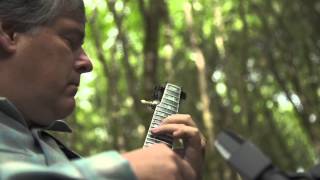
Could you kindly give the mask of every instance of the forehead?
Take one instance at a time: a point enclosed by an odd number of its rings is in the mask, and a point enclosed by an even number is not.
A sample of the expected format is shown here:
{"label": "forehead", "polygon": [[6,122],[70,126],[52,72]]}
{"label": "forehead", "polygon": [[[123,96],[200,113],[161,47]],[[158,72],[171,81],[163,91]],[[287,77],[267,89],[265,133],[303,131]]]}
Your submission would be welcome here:
{"label": "forehead", "polygon": [[58,17],[51,26],[54,29],[59,31],[63,30],[65,31],[76,32],[84,34],[85,28],[85,23],[74,19],[75,18],[71,18],[63,16],[64,17]]}
{"label": "forehead", "polygon": [[77,23],[85,24],[86,22],[86,18],[84,10],[78,10],[80,9],[75,10],[71,10],[71,11],[65,8],[64,8],[63,12],[57,17],[57,19],[60,18],[68,18],[72,20],[79,22]]}
{"label": "forehead", "polygon": [[64,16],[56,18],[53,24],[51,25],[55,26],[59,26],[64,27],[64,26],[69,27],[74,27],[83,28],[85,27],[85,23],[76,19],[68,17],[69,16]]}

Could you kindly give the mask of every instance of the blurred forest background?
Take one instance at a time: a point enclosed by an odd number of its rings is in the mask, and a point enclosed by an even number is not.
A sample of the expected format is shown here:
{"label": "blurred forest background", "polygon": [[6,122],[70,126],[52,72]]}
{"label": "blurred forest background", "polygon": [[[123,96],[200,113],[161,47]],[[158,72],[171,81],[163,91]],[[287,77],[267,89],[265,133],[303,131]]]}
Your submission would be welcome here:
{"label": "blurred forest background", "polygon": [[83,75],[81,89],[77,96],[78,107],[73,115],[68,119],[75,132],[62,138],[69,140],[71,147],[85,156],[107,150],[114,149],[122,152],[142,147],[144,139],[152,117],[153,111],[140,103],[140,99],[150,99],[154,86],[169,82],[182,86],[188,97],[180,107],[180,113],[190,113],[206,136],[208,143],[204,176],[204,180],[233,180],[240,179],[229,167],[213,146],[216,135],[223,129],[233,130],[254,143],[273,160],[274,164],[286,171],[294,171],[308,169],[319,162],[320,142],[320,1],[315,0],[172,0],[85,0],[88,20],[86,42],[84,46],[94,65],[94,72]]}

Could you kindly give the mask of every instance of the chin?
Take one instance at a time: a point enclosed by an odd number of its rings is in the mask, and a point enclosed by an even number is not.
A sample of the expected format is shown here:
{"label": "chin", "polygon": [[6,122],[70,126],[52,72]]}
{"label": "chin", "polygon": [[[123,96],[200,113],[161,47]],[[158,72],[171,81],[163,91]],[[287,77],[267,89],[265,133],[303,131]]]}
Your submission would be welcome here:
{"label": "chin", "polygon": [[30,125],[35,126],[45,127],[51,125],[54,121],[65,118],[72,113],[75,107],[75,99],[73,98],[67,98],[59,101],[55,103],[51,103],[50,105],[43,105],[38,107],[41,113],[34,113],[34,111],[31,111],[33,112],[28,114],[26,113],[24,114]]}
{"label": "chin", "polygon": [[55,119],[61,119],[65,118],[70,115],[73,111],[75,107],[76,103],[74,98],[71,98],[59,105],[56,112],[57,112],[58,118]]}

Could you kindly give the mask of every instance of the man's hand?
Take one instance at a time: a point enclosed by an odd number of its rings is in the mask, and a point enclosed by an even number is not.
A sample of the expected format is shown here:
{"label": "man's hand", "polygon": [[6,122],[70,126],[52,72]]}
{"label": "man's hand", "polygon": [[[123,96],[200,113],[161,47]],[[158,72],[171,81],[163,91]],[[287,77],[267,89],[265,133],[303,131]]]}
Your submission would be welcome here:
{"label": "man's hand", "polygon": [[205,148],[206,144],[203,136],[200,132],[195,123],[190,115],[186,114],[176,114],[168,117],[164,120],[162,124],[156,128],[152,129],[151,132],[155,134],[171,134],[174,139],[183,139],[184,145],[183,153],[182,154],[182,158],[188,162],[193,168],[197,175],[197,180],[201,179],[202,173],[201,173],[204,160],[204,156]]}
{"label": "man's hand", "polygon": [[171,150],[166,145],[162,144],[156,144],[146,148],[133,151],[123,154],[124,158],[128,160],[135,174],[139,180],[196,180],[196,174],[193,167],[191,167],[189,163]]}

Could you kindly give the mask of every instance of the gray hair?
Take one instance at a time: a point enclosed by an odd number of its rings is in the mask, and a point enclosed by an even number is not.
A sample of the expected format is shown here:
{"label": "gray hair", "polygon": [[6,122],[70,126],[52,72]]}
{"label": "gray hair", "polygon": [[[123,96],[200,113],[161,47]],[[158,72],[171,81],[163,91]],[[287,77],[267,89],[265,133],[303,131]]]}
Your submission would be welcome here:
{"label": "gray hair", "polygon": [[84,7],[83,0],[0,0],[0,20],[5,27],[9,28],[13,31],[20,32],[25,32],[31,30],[36,27],[43,25],[49,25],[54,22],[55,19],[61,16],[67,16],[75,19],[84,23],[85,21],[85,11]]}

